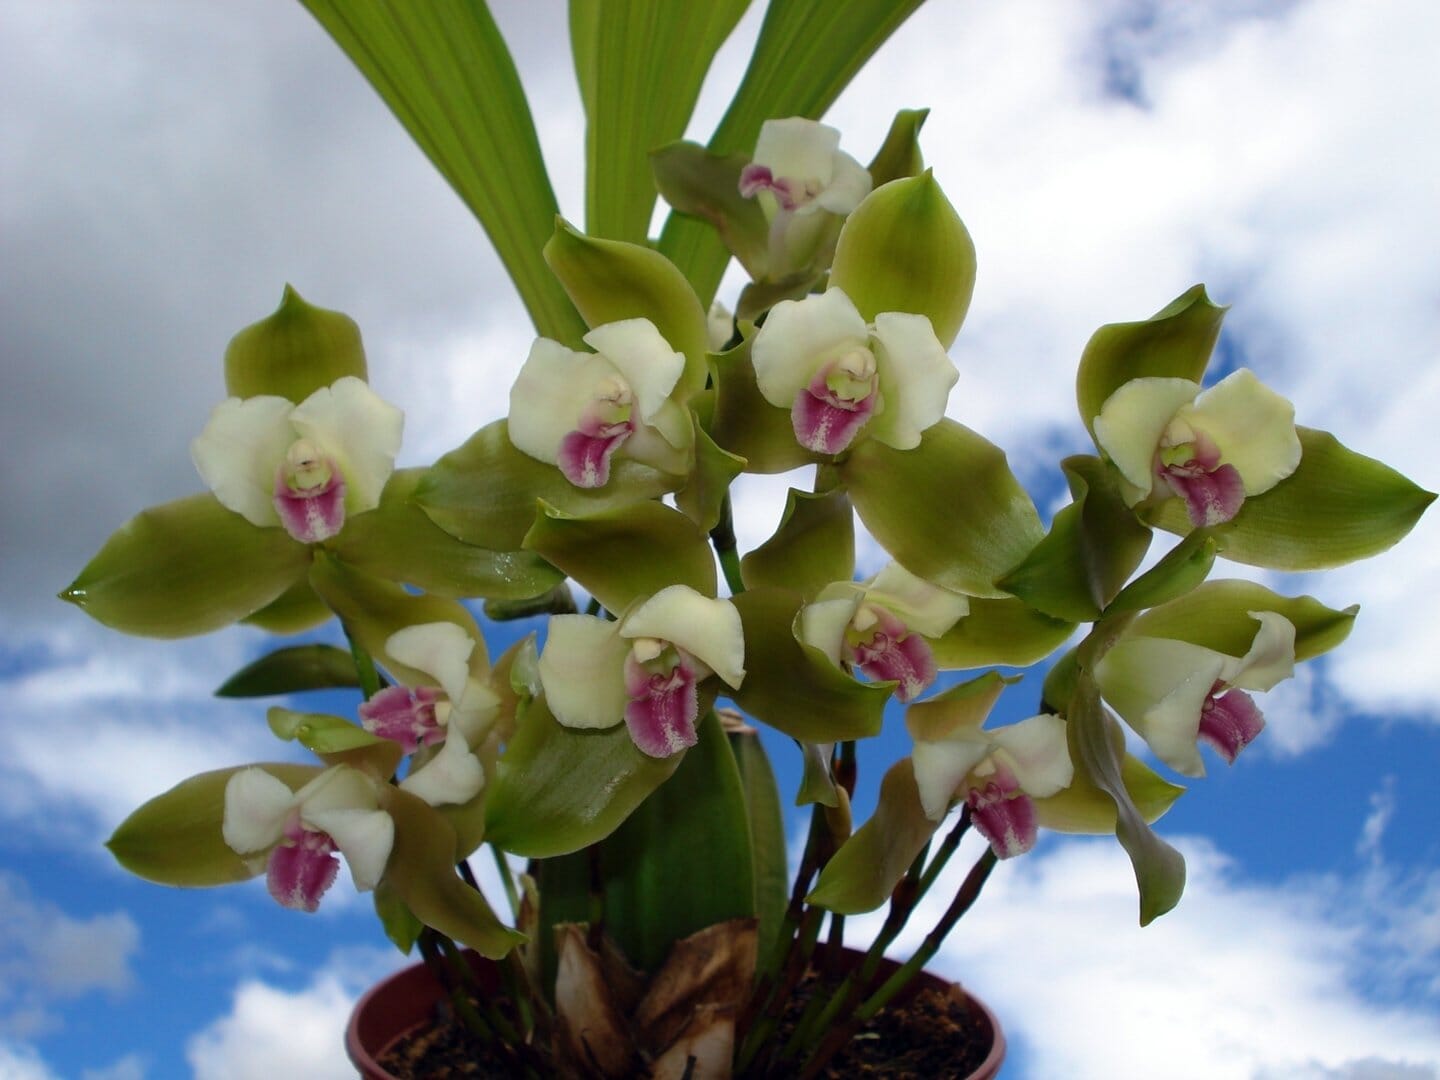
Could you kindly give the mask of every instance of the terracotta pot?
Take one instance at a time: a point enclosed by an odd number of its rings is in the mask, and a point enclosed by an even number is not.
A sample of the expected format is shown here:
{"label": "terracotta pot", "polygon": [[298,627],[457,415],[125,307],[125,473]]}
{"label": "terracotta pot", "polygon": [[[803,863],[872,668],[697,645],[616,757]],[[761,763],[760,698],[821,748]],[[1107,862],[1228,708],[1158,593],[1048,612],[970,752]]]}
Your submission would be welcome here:
{"label": "terracotta pot", "polygon": [[[396,1080],[393,1074],[379,1066],[378,1059],[403,1036],[430,1023],[443,990],[422,962],[402,970],[371,987],[358,1001],[346,1029],[346,1052],[364,1080]],[[953,989],[961,994],[972,1008],[980,1012],[993,1034],[990,1052],[982,1063],[963,1080],[990,1080],[998,1074],[1006,1052],[1006,1041],[998,1020],[984,1002],[956,985]],[[482,992],[499,993],[500,979],[496,965],[467,950],[465,956],[477,975]],[[901,1002],[926,989],[943,989],[951,984],[937,976],[923,971],[897,1000]],[[845,971],[862,961],[863,953],[847,948],[838,967]],[[882,979],[898,966],[894,961],[885,961],[881,969]]]}

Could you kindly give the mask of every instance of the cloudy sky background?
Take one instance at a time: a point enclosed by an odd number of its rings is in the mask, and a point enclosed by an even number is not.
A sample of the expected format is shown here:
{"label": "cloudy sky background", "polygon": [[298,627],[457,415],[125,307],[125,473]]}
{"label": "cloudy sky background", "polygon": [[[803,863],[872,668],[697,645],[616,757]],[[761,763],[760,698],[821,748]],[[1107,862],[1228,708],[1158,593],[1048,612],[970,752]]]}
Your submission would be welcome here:
{"label": "cloudy sky background", "polygon": [[[314,302],[349,312],[364,330],[374,388],[406,411],[405,465],[427,463],[501,412],[532,333],[476,224],[317,24],[288,1],[0,0],[0,415],[7,449],[0,470],[0,818],[0,1077],[347,1076],[336,1040],[354,995],[394,961],[368,916],[368,903],[338,887],[313,919],[281,912],[255,887],[198,895],[155,888],[116,871],[99,842],[139,803],[197,771],[276,755],[257,706],[214,701],[211,690],[262,646],[242,629],[177,644],[124,639],[53,599],[117,525],[140,508],[199,490],[187,447],[223,391],[220,358],[230,334],[273,309],[287,280]],[[925,155],[977,241],[981,268],[971,315],[952,353],[962,373],[949,412],[1002,445],[1034,491],[1054,492],[1054,459],[1084,446],[1073,404],[1073,362],[1098,324],[1146,317],[1198,280],[1229,305],[1224,349],[1295,400],[1300,419],[1440,490],[1432,428],[1440,402],[1440,150],[1432,131],[1440,99],[1440,8],[1426,0],[979,2],[931,0],[880,53],[828,116],[856,158],[869,159],[896,108],[930,106]],[[1401,546],[1367,566],[1268,583],[1363,611],[1346,647],[1264,701],[1271,728],[1241,762],[1183,798],[1163,828],[1190,856],[1191,886],[1178,911],[1139,931],[1130,870],[1112,842],[1047,838],[1033,855],[999,871],[940,965],[992,1001],[1012,1036],[1014,1076],[1425,1077],[1440,1076],[1440,800],[1433,782],[1440,749],[1440,630],[1426,609],[1440,591],[1440,545],[1433,513]],[[496,0],[494,7],[517,55],[564,211],[579,219],[582,123],[557,0]],[[759,23],[755,11],[722,52],[690,135],[704,140],[722,111]],[[777,520],[784,484],[765,480],[740,490],[742,545],[759,543]]]}

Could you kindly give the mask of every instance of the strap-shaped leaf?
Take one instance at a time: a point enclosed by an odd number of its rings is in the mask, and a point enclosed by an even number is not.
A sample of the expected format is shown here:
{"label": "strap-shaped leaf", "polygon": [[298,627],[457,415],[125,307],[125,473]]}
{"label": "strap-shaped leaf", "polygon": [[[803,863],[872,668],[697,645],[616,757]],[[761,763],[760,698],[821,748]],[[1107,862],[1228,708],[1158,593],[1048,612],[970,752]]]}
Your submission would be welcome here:
{"label": "strap-shaped leaf", "polygon": [[285,694],[299,691],[340,687],[359,686],[354,660],[349,652],[327,644],[310,644],[277,649],[259,658],[233,674],[214,692],[221,697],[252,697]]}
{"label": "strap-shaped leaf", "polygon": [[301,0],[353,62],[484,227],[541,334],[574,346],[584,332],[584,325],[539,255],[559,210],[541,155],[533,120],[511,56],[484,0],[364,0]]}
{"label": "strap-shaped leaf", "polygon": [[728,734],[738,770],[747,809],[754,884],[754,909],[758,922],[760,956],[768,955],[778,939],[789,893],[787,852],[783,815],[777,782],[767,753],[758,733],[752,728],[746,727]]}
{"label": "strap-shaped leaf", "polygon": [[748,6],[750,0],[714,0],[701,4],[655,2],[651,0],[570,0],[571,46],[586,112],[586,224],[591,235],[635,242],[645,241],[656,194],[647,157],[650,151],[680,137],[686,127],[714,54]]}
{"label": "strap-shaped leaf", "polygon": [[[1369,557],[1390,548],[1408,533],[1435,497],[1389,466],[1346,448],[1330,433],[1297,426],[1302,448],[1301,463],[1293,474],[1268,491],[1246,500],[1233,520],[1210,531],[1221,542],[1221,554],[1234,561],[1286,571],[1326,569]],[[1180,499],[1170,499],[1159,506],[1154,522],[1168,531],[1186,535],[1191,527]]]}
{"label": "strap-shaped leaf", "polygon": [[[752,151],[764,119],[800,116],[819,119],[883,42],[920,6],[921,0],[772,0],[742,84],[707,147],[720,154]],[[685,273],[705,306],[713,299],[730,254],[710,225],[696,218],[672,212],[660,237],[660,249]]]}

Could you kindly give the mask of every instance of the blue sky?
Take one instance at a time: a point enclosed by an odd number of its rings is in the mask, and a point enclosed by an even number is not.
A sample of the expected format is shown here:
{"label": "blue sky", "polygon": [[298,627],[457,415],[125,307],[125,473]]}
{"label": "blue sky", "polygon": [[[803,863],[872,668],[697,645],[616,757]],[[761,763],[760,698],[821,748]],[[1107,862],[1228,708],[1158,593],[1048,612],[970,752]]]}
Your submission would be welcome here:
{"label": "blue sky", "polygon": [[[463,208],[298,4],[0,0],[0,370],[4,370],[0,616],[0,1078],[347,1076],[337,1037],[355,994],[399,959],[344,881],[313,918],[280,911],[257,885],[203,893],[160,889],[119,872],[100,842],[137,804],[197,771],[281,754],[255,704],[216,701],[212,689],[266,644],[240,629],[177,644],[133,640],[105,631],[53,598],[113,530],[137,509],[199,490],[187,446],[222,393],[220,357],[231,333],[274,308],[284,282],[361,323],[376,389],[407,412],[403,464],[424,464],[500,413],[532,335],[506,280]],[[827,117],[864,161],[898,108],[928,105],[926,157],[976,239],[981,267],[971,316],[952,352],[961,373],[949,413],[1000,444],[1048,512],[1058,492],[1053,461],[1085,446],[1073,403],[1073,362],[1096,325],[1147,316],[1198,280],[1231,309],[1219,365],[1248,364],[1295,401],[1300,419],[1440,490],[1429,434],[1440,405],[1440,145],[1429,135],[1440,98],[1440,10],[1426,0],[1183,3],[1179,0],[1045,0],[1003,5],[933,0],[890,43]],[[1374,562],[1323,576],[1261,577],[1275,589],[1363,607],[1348,645],[1265,698],[1268,730],[1231,770],[1217,764],[1161,824],[1190,860],[1190,887],[1178,910],[1141,931],[1129,867],[1113,841],[1044,837],[1034,854],[1002,867],[937,964],[992,1002],[1013,1039],[1009,1076],[1434,1077],[1440,1074],[1440,805],[1440,631],[1425,609],[1440,589],[1440,527],[1432,520]],[[579,219],[582,126],[556,0],[494,3],[521,65],[562,206]],[[736,492],[742,547],[762,542],[778,518],[786,482],[761,478]],[[718,117],[757,22],[750,17],[722,53],[692,132],[702,139]],[[862,793],[906,747],[888,735],[862,761]],[[1032,678],[1007,697],[1008,716],[1025,715],[1038,687]],[[775,743],[782,784],[794,783],[795,751]]]}

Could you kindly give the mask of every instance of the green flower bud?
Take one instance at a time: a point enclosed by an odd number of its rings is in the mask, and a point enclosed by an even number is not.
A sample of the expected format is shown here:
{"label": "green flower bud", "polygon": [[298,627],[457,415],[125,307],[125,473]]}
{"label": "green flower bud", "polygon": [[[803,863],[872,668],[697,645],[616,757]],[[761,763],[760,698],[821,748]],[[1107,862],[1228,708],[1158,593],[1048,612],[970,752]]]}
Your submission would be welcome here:
{"label": "green flower bud", "polygon": [[241,330],[232,338],[225,352],[225,375],[227,391],[232,396],[247,398],[262,395],[278,395],[298,404],[311,394],[348,374],[365,380],[367,368],[359,330],[352,318],[336,312],[310,305],[287,283],[279,307],[272,315]]}

